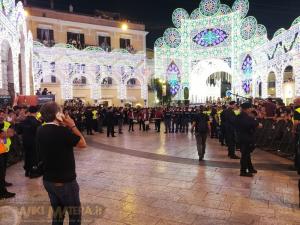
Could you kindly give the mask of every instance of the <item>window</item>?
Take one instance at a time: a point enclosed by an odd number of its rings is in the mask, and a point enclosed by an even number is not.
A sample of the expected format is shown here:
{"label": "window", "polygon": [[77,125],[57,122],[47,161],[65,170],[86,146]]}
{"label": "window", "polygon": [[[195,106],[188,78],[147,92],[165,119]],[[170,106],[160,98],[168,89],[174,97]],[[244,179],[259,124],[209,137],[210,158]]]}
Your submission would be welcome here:
{"label": "window", "polygon": [[73,80],[73,84],[76,85],[82,86],[87,85],[87,81],[86,77],[82,76],[78,78],[76,78]]}
{"label": "window", "polygon": [[85,43],[84,34],[77,33],[67,32],[67,40],[68,42],[66,43],[70,44],[79,49],[81,49],[85,48]]}
{"label": "window", "polygon": [[120,47],[121,49],[125,49],[131,46],[131,42],[130,39],[128,39],[120,38]]}
{"label": "window", "polygon": [[105,78],[104,78],[101,84],[104,85],[105,85],[109,86],[113,84],[113,81],[111,77],[107,77]]}
{"label": "window", "polygon": [[54,31],[49,29],[45,29],[37,28],[37,39],[46,46],[49,46],[50,47],[54,45],[55,44],[54,39]]}
{"label": "window", "polygon": [[56,83],[56,77],[52,75],[51,78],[51,83]]}
{"label": "window", "polygon": [[135,78],[131,78],[127,83],[128,86],[133,86],[137,85],[136,79]]}
{"label": "window", "polygon": [[99,46],[104,50],[108,52],[111,51],[111,38],[107,36],[98,36],[98,38]]}

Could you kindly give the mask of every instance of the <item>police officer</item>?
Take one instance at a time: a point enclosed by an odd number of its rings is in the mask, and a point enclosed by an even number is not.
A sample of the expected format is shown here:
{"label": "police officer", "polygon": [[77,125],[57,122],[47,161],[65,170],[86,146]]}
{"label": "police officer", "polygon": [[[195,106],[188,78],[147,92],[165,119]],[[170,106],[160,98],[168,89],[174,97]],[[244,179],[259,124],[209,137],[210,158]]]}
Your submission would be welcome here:
{"label": "police officer", "polygon": [[254,135],[255,131],[259,124],[254,118],[251,114],[251,103],[243,103],[241,106],[242,112],[237,116],[236,121],[236,129],[238,137],[239,143],[240,143],[241,155],[240,166],[241,164],[240,176],[251,177],[253,177],[253,174],[258,172],[254,169],[251,159],[251,154],[254,149],[254,142],[255,144]]}
{"label": "police officer", "polygon": [[87,135],[93,135],[92,129],[93,127],[93,116],[92,109],[91,107],[87,107],[85,112],[86,126],[87,131]]}
{"label": "police officer", "polygon": [[182,115],[182,127],[181,132],[184,133],[184,132],[188,133],[188,130],[190,118],[190,113],[187,107],[183,112]]}
{"label": "police officer", "polygon": [[25,175],[26,177],[35,178],[40,176],[40,174],[35,170],[33,169],[38,165],[39,161],[39,158],[37,152],[36,145],[35,140],[36,142],[36,135],[38,127],[42,124],[36,119],[37,109],[38,108],[34,106],[30,106],[28,110],[28,115],[26,118],[20,125],[22,137],[22,141],[25,154],[24,163]]}
{"label": "police officer", "polygon": [[199,162],[203,160],[205,154],[206,146],[207,135],[209,130],[209,119],[208,115],[203,112],[204,108],[203,106],[200,106],[200,109],[196,112],[199,112],[194,116],[193,121],[192,128],[195,128],[195,134],[197,145],[197,149],[199,158]]}
{"label": "police officer", "polygon": [[236,102],[235,101],[231,101],[228,107],[223,113],[222,123],[224,124],[225,130],[225,137],[228,148],[228,156],[232,159],[240,159],[235,153],[236,144],[235,135],[235,125],[236,115],[234,111],[236,104]]}
{"label": "police officer", "polygon": [[92,113],[92,118],[93,130],[96,132],[98,132],[98,112],[96,108],[93,108]]}
{"label": "police officer", "polygon": [[15,196],[15,193],[8,192],[6,188],[7,186],[6,181],[5,183],[6,168],[7,164],[6,163],[6,158],[5,160],[6,154],[5,156],[7,150],[6,149],[5,142],[4,144],[6,137],[4,130],[3,132],[4,126],[4,125],[2,122],[0,125],[0,200],[3,199],[11,198]]}
{"label": "police officer", "polygon": [[164,112],[164,119],[165,129],[165,133],[171,133],[171,122],[172,114],[169,108],[167,108]]}

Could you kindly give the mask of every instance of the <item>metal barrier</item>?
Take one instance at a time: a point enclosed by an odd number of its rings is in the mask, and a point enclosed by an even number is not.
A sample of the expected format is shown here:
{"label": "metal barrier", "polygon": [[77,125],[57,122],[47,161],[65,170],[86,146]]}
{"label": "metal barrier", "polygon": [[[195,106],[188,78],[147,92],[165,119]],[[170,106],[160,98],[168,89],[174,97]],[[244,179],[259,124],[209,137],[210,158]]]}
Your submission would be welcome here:
{"label": "metal barrier", "polygon": [[290,158],[294,157],[295,152],[294,151],[294,141],[292,133],[293,124],[292,121],[281,120],[275,121],[270,119],[266,119],[266,120],[259,121],[263,124],[263,127],[258,129],[257,130],[255,134],[256,146],[264,150],[271,151],[275,151],[279,154],[286,157]]}

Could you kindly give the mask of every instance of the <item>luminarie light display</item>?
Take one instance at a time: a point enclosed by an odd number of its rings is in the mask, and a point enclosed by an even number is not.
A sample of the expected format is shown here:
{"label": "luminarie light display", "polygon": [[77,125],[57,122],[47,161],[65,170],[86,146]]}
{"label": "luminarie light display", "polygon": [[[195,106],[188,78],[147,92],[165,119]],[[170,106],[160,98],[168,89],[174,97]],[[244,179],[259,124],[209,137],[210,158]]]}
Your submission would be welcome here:
{"label": "luminarie light display", "polygon": [[61,81],[62,97],[64,99],[73,99],[73,82],[75,78],[79,79],[83,76],[87,78],[91,91],[91,99],[98,100],[102,98],[101,88],[101,84],[103,80],[109,77],[116,81],[118,86],[118,98],[122,101],[127,100],[127,82],[133,78],[138,80],[141,85],[141,97],[147,105],[148,97],[148,82],[151,72],[147,67],[145,62],[146,57],[144,52],[140,52],[132,54],[123,49],[115,49],[111,52],[107,52],[99,47],[88,47],[82,50],[78,50],[74,46],[66,44],[58,44],[53,47],[47,47],[38,42],[34,42],[34,68],[34,89],[36,90],[40,88],[42,79],[50,74],[52,74]]}
{"label": "luminarie light display", "polygon": [[0,58],[1,62],[0,75],[0,95],[9,95],[12,97],[16,94],[25,94],[29,95],[31,93],[30,86],[30,76],[29,72],[31,67],[30,59],[32,55],[32,33],[27,31],[26,20],[26,14],[20,0],[16,5],[14,0],[0,0]]}
{"label": "luminarie light display", "polygon": [[[258,22],[253,16],[247,16],[249,9],[249,4],[248,0],[236,0],[232,6],[221,4],[220,0],[202,0],[198,8],[192,11],[189,17],[187,11],[181,8],[174,11],[172,18],[175,28],[169,28],[164,32],[163,37],[157,39],[154,46],[155,52],[155,76],[162,79],[170,81],[176,89],[171,89],[174,100],[184,100],[184,89],[189,87],[189,100],[192,102],[201,102],[211,95],[216,96],[216,93],[212,93],[208,90],[212,87],[206,83],[208,77],[217,72],[225,72],[231,75],[231,88],[233,93],[257,97],[261,97],[265,98],[269,96],[268,87],[269,75],[272,71],[276,75],[275,88],[277,97],[283,97],[283,81],[284,71],[287,66],[293,66],[294,90],[293,96],[300,96],[300,17],[295,20],[289,30],[279,29],[274,35],[273,40],[268,40],[266,27]],[[174,76],[170,76],[169,65],[175,65],[180,72]],[[220,98],[220,89],[217,94]]]}

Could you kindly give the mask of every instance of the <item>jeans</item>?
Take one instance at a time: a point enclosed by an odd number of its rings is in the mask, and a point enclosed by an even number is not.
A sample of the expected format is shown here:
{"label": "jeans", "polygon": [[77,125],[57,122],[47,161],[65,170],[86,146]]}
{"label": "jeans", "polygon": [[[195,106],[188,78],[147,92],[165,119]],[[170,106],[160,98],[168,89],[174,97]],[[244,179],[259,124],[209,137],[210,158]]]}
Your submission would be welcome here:
{"label": "jeans", "polygon": [[197,144],[197,148],[199,159],[203,159],[205,153],[206,147],[206,145],[207,133],[196,133],[195,135]]}
{"label": "jeans", "polygon": [[50,182],[44,180],[43,183],[46,190],[50,199],[51,206],[53,210],[52,225],[63,225],[65,214],[67,211],[69,215],[69,225],[81,225],[81,206],[79,194],[79,186],[76,180],[68,183],[57,184]]}

